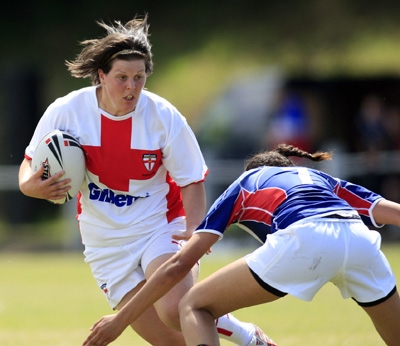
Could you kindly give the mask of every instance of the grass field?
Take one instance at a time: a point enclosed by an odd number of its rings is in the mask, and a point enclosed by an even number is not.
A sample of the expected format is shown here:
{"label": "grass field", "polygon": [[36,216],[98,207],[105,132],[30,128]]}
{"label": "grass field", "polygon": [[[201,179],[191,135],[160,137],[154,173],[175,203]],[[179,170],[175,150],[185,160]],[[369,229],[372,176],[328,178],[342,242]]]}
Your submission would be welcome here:
{"label": "grass field", "polygon": [[[79,346],[85,338],[91,325],[100,317],[111,312],[106,302],[91,276],[88,266],[84,262],[81,254],[52,253],[34,254],[5,252],[0,255],[0,270],[2,283],[0,287],[0,346]],[[320,291],[312,303],[306,303],[292,297],[288,297],[266,305],[244,309],[234,313],[242,320],[256,323],[275,339],[279,345],[338,346],[376,346],[383,345],[365,313],[351,300],[342,300],[339,293],[334,286],[329,284]],[[203,258],[201,276],[206,276],[228,262],[240,256],[240,252],[228,257],[215,253]],[[400,245],[386,245],[382,246],[398,277],[400,277]],[[148,345],[128,329],[112,345],[117,346]],[[233,345],[223,341],[222,345]]]}

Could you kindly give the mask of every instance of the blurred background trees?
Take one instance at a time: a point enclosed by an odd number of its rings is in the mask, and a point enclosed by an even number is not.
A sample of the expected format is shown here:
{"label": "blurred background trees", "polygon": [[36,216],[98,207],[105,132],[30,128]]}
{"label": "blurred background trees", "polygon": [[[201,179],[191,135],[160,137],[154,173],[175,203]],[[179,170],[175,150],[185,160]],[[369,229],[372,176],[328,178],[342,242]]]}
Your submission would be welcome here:
{"label": "blurred background trees", "polygon": [[64,60],[73,59],[80,49],[78,42],[105,34],[95,21],[100,20],[110,22],[117,20],[125,22],[137,14],[149,13],[156,73],[149,79],[149,87],[175,103],[189,119],[194,119],[201,113],[210,97],[234,77],[262,66],[279,65],[289,74],[314,76],[391,74],[400,72],[398,35],[400,27],[400,3],[393,0],[374,2],[363,0],[290,0],[286,1],[270,0],[223,0],[218,2],[207,0],[201,2],[173,1],[116,0],[111,2],[103,0],[15,1],[5,0],[1,14],[0,26],[2,34],[1,74],[7,71],[12,74],[24,67],[33,69],[40,77],[42,90],[40,103],[42,108],[55,98],[88,82],[71,79],[64,65]]}

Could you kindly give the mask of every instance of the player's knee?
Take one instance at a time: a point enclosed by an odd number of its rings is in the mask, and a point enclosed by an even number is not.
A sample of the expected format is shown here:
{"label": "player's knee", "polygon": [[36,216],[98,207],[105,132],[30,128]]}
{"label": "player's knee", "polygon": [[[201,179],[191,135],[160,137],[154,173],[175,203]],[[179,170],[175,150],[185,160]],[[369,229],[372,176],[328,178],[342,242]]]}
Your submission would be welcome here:
{"label": "player's knee", "polygon": [[179,316],[178,304],[173,303],[171,304],[165,305],[161,308],[157,309],[157,312],[159,316],[163,323],[167,325],[169,327],[178,330],[180,330]]}
{"label": "player's knee", "polygon": [[178,307],[180,318],[184,318],[181,316],[187,316],[190,312],[191,311],[196,309],[197,307],[196,303],[194,298],[196,297],[191,294],[191,291],[189,291],[181,300]]}

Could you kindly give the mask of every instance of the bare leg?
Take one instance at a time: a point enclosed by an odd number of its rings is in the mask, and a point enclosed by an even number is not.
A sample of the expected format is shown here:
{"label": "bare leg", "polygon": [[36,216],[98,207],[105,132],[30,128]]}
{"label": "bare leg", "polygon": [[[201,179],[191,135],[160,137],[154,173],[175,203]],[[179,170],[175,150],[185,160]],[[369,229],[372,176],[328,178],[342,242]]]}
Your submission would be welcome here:
{"label": "bare leg", "polygon": [[273,301],[280,298],[264,290],[255,280],[250,271],[244,259],[239,259],[216,272],[193,287],[183,299],[180,305],[181,327],[185,337],[185,340],[188,346],[196,346],[202,344],[215,346],[219,345],[218,335],[215,326],[214,319],[225,314],[230,311],[234,311],[240,308],[251,306]]}
{"label": "bare leg", "polygon": [[[184,346],[185,344],[182,333],[166,326],[160,319],[154,307],[152,306],[135,321],[131,326],[134,331],[150,344],[156,346],[169,346],[171,345]],[[121,309],[140,288],[144,283],[144,281],[136,287],[125,296],[117,307],[117,310]]]}
{"label": "bare leg", "polygon": [[[179,303],[181,299],[192,286],[196,283],[198,275],[198,265],[191,270],[187,276],[154,304],[154,306],[161,320],[168,326],[177,330],[180,330],[179,312]],[[167,254],[159,257],[152,261],[147,267],[145,275],[148,278],[165,262],[174,254]]]}
{"label": "bare leg", "polygon": [[400,300],[398,292],[395,292],[391,297],[382,303],[378,305],[371,307],[363,307],[372,320],[376,329],[380,335],[387,345],[392,346],[399,345],[400,337]]}
{"label": "bare leg", "polygon": [[[187,276],[164,296],[155,303],[154,306],[160,318],[167,326],[180,331],[179,306],[180,301],[182,298],[197,281],[198,273],[198,266],[195,266]],[[218,324],[218,337],[238,345],[247,345],[255,333],[254,326],[250,323],[241,322],[229,314],[219,315]],[[172,257],[172,254],[166,254],[157,258],[150,263],[146,270],[146,277],[149,278],[159,266]]]}

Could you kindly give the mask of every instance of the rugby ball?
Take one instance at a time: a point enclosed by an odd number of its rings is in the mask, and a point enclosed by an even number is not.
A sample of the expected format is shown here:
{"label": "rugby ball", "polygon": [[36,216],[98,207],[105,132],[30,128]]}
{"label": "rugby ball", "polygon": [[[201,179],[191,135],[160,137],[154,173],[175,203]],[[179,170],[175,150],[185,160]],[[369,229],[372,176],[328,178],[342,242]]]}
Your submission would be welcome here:
{"label": "rugby ball", "polygon": [[69,184],[71,188],[63,199],[55,200],[47,200],[55,204],[63,204],[74,198],[77,195],[84,180],[86,168],[84,152],[79,142],[68,132],[60,130],[53,130],[42,139],[37,146],[32,159],[32,168],[35,173],[43,165],[45,169],[42,179],[46,179],[63,170],[65,173],[60,180],[68,178],[72,180]]}

